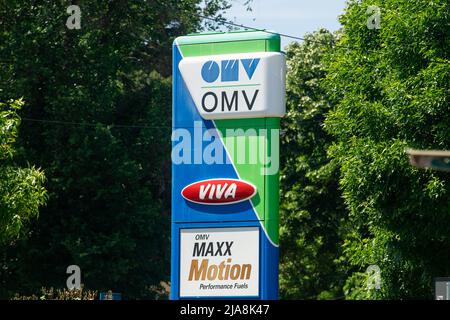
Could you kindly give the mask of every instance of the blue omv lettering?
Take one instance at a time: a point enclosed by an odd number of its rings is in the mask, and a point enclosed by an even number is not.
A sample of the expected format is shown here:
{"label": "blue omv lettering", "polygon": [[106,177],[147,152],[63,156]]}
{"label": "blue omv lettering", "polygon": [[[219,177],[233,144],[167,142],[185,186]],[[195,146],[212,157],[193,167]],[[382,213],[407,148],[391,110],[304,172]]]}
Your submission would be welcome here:
{"label": "blue omv lettering", "polygon": [[204,81],[208,83],[215,82],[221,74],[221,81],[226,82],[239,81],[239,61],[240,61],[249,80],[251,80],[258,65],[260,61],[260,58],[256,58],[254,59],[240,59],[224,60],[220,61],[221,66],[219,69],[219,64],[216,62],[211,60],[204,63],[201,70],[201,75]]}
{"label": "blue omv lettering", "polygon": [[233,81],[238,81],[239,79],[239,72],[238,74],[239,68],[239,60],[223,60],[221,63],[221,80],[222,82]]}
{"label": "blue omv lettering", "polygon": [[220,73],[219,66],[216,62],[212,61],[207,61],[203,66],[201,72],[201,73],[203,80],[209,83],[216,81],[219,76]]}
{"label": "blue omv lettering", "polygon": [[251,79],[259,63],[260,59],[261,58],[256,58],[258,59],[241,59],[241,62],[247,75],[249,79]]}

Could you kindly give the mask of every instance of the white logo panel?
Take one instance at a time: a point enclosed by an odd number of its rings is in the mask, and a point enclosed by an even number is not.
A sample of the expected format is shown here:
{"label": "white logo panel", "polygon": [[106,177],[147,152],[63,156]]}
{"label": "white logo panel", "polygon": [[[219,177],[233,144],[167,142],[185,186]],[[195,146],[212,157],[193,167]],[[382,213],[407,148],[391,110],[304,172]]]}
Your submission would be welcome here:
{"label": "white logo panel", "polygon": [[205,119],[225,119],[271,117],[282,117],[285,113],[285,75],[286,71],[284,54],[276,52],[257,52],[253,53],[218,55],[183,58],[179,64],[181,74],[200,114]]}

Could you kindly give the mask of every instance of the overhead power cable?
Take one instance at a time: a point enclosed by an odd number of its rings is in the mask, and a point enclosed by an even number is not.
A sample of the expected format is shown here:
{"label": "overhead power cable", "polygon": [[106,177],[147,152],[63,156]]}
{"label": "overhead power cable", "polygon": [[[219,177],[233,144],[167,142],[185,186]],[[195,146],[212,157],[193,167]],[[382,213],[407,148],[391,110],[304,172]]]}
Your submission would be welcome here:
{"label": "overhead power cable", "polygon": [[65,121],[55,120],[37,119],[24,117],[20,119],[23,121],[34,122],[35,122],[51,124],[68,125],[78,126],[95,127],[99,125],[112,127],[113,128],[138,128],[161,129],[171,129],[171,127],[169,126],[161,126],[139,125],[135,125],[113,124],[108,124],[97,122],[98,123],[78,122]]}
{"label": "overhead power cable", "polygon": [[[219,18],[210,17],[201,15],[199,17],[215,22],[222,25],[226,25],[243,28],[244,29],[263,32],[270,34],[280,35],[279,36],[296,40],[314,42],[312,43],[324,44],[324,41],[316,41],[312,39],[308,39],[303,37],[291,35],[283,33],[279,33],[265,29],[248,26],[232,22]],[[351,50],[355,48],[349,46],[339,45],[334,44],[333,38],[330,43],[332,47],[337,48],[341,48]],[[438,61],[433,59],[429,59],[430,62],[445,64],[450,64],[450,61]],[[378,53],[378,51],[371,49],[365,49],[366,52]]]}
{"label": "overhead power cable", "polygon": [[246,26],[242,24],[238,24],[228,21],[221,19],[214,18],[201,15],[198,16],[201,17],[201,18],[214,21],[217,23],[222,24],[226,24],[228,25],[242,28],[255,31],[259,31],[264,32],[270,34],[279,35],[283,37],[289,38],[302,41],[305,41],[306,39],[302,37],[294,36],[282,33],[279,33],[264,29]]}

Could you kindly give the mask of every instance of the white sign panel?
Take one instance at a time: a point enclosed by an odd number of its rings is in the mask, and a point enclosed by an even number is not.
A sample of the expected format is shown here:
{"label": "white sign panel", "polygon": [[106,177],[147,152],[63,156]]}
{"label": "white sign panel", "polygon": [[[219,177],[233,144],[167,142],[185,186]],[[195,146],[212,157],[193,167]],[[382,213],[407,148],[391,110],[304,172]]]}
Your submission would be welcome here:
{"label": "white sign panel", "polygon": [[238,228],[216,228],[194,229],[181,229],[180,234],[180,297],[228,297],[259,296],[259,227],[240,227]]}
{"label": "white sign panel", "polygon": [[248,53],[191,57],[183,58],[179,64],[179,68],[182,76],[201,116],[206,119],[223,119],[269,117],[282,117],[285,113],[285,58],[283,54],[278,52],[254,52]]}

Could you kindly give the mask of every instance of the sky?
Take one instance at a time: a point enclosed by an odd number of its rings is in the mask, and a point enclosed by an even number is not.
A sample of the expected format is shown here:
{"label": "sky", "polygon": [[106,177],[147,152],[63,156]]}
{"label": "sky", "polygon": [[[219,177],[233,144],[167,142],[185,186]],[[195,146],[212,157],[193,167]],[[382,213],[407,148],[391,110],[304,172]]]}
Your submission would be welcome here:
{"label": "sky", "polygon": [[[338,21],[338,16],[342,13],[345,6],[346,0],[253,0],[252,6],[253,12],[247,12],[243,4],[245,0],[231,0],[232,6],[225,15],[228,20],[238,24],[242,24],[251,27],[273,30],[277,32],[295,36],[302,37],[305,33],[315,31],[321,28],[325,28],[331,31],[339,29],[340,25]],[[290,42],[294,40],[288,38],[282,37],[282,49]]]}

